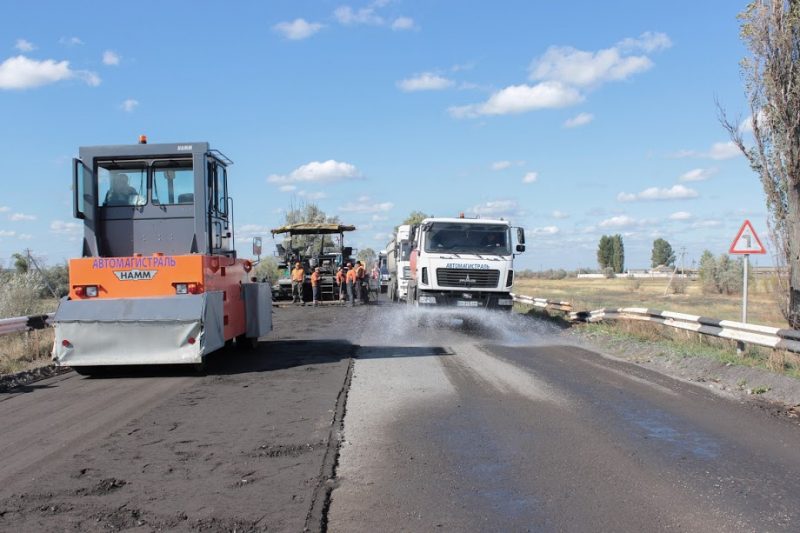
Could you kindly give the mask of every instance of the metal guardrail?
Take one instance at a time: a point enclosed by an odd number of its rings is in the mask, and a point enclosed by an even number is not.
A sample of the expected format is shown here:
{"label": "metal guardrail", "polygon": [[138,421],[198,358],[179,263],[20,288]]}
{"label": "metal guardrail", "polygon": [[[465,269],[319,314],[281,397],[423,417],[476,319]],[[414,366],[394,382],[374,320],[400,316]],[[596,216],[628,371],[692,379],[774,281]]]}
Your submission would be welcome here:
{"label": "metal guardrail", "polygon": [[537,298],[524,295],[512,294],[514,301],[520,303],[546,309],[553,309],[565,312],[572,312],[573,308],[571,303],[562,301],[550,300],[542,298]]}
{"label": "metal guardrail", "polygon": [[675,312],[642,308],[604,308],[592,311],[572,311],[572,306],[567,302],[554,302],[549,300],[520,295],[514,295],[515,302],[547,309],[563,310],[568,307],[570,320],[574,322],[599,322],[605,320],[633,320],[653,322],[669,327],[691,331],[701,334],[777,349],[800,353],[800,330],[786,329],[711,318]]}
{"label": "metal guardrail", "polygon": [[13,333],[23,332],[46,328],[51,325],[51,320],[55,313],[48,314],[9,318],[5,319],[0,319],[0,336]]}

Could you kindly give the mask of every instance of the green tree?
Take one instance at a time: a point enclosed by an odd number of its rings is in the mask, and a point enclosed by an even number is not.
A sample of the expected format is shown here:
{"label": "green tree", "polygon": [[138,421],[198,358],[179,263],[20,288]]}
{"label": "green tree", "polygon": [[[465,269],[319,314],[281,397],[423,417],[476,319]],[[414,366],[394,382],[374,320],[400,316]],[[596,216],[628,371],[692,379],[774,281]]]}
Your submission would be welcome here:
{"label": "green tree", "polygon": [[611,237],[611,266],[615,273],[622,273],[624,270],[624,247],[622,237],[619,233]]}
{"label": "green tree", "polygon": [[612,262],[612,248],[610,236],[602,235],[598,244],[597,260],[600,270],[604,270],[606,268],[611,266]]}
{"label": "green tree", "polygon": [[278,263],[276,259],[272,257],[265,257],[257,264],[253,270],[253,275],[260,281],[264,280],[272,284],[276,283],[280,275],[280,271],[278,267]]}
{"label": "green tree", "polygon": [[654,239],[651,257],[651,267],[657,267],[662,265],[669,266],[674,265],[676,257],[669,242],[662,238]]}
{"label": "green tree", "polygon": [[[414,225],[419,223],[426,218],[430,218],[432,216],[416,210],[412,211],[400,225]],[[396,234],[399,225],[394,227],[394,231]]]}
{"label": "green tree", "polygon": [[716,261],[712,253],[708,250],[704,250],[699,261],[699,276],[703,292],[717,292],[717,287],[716,283],[717,275],[717,266]]}
{"label": "green tree", "polygon": [[790,327],[800,328],[800,59],[800,0],[752,0],[739,16],[741,23],[740,35],[750,54],[740,62],[751,116],[749,123],[754,142],[750,148],[745,145],[744,132],[739,120],[729,120],[722,107],[718,105],[720,120],[732,140],[748,160],[753,171],[758,175],[766,195],[770,229],[778,249],[779,262],[788,267],[788,278],[782,277],[784,298],[780,305]]}
{"label": "green tree", "polygon": [[16,273],[21,274],[28,272],[29,268],[29,263],[27,257],[19,253],[13,253],[12,256],[14,268]]}
{"label": "green tree", "polygon": [[[287,225],[302,223],[339,223],[339,216],[327,216],[325,212],[315,203],[311,202],[302,202],[297,206],[291,205],[289,210],[285,213],[284,222]],[[305,249],[311,244],[316,249],[319,245],[319,240],[323,236],[315,235],[298,235],[293,237],[292,241],[294,248]],[[326,244],[333,236],[325,236]],[[283,240],[288,241],[288,236]]]}
{"label": "green tree", "polygon": [[375,251],[371,248],[365,248],[358,251],[357,255],[357,259],[362,261],[367,268],[376,261],[377,255]]}

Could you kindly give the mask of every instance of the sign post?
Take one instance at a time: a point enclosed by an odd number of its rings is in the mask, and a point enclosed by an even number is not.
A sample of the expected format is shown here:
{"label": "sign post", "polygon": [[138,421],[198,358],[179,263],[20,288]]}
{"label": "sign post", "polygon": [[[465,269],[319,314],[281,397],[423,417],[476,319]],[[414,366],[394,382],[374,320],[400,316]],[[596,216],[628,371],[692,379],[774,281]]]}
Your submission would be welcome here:
{"label": "sign post", "polygon": [[[745,220],[730,247],[729,253],[735,255],[744,255],[743,281],[742,323],[747,323],[748,286],[749,268],[749,254],[766,254],[766,250],[761,242],[749,220]],[[743,342],[737,341],[737,353],[742,354],[744,350]]]}

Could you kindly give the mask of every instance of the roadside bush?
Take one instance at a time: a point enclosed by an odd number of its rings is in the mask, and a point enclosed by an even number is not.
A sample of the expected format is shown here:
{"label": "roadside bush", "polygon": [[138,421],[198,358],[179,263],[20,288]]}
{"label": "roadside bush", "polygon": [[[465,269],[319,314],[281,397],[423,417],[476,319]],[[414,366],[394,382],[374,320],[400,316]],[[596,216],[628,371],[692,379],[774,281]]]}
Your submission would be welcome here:
{"label": "roadside bush", "polygon": [[671,282],[671,290],[672,294],[686,294],[688,287],[690,281],[686,278],[676,278]]}
{"label": "roadside bush", "polygon": [[610,279],[615,278],[616,276],[615,272],[613,267],[606,267],[602,269],[602,273],[605,278]]}
{"label": "roadside bush", "polygon": [[726,254],[721,254],[716,260],[709,250],[705,250],[701,257],[699,267],[699,274],[703,291],[707,293],[713,293],[730,295],[742,293],[743,267],[743,259],[732,259]]}
{"label": "roadside bush", "polygon": [[5,318],[30,315],[38,313],[41,308],[40,296],[45,286],[40,275],[34,271],[7,273],[0,279],[3,289],[0,293],[0,318]]}
{"label": "roadside bush", "polygon": [[627,287],[630,292],[637,292],[640,290],[641,286],[641,280],[634,278],[630,278],[627,284]]}

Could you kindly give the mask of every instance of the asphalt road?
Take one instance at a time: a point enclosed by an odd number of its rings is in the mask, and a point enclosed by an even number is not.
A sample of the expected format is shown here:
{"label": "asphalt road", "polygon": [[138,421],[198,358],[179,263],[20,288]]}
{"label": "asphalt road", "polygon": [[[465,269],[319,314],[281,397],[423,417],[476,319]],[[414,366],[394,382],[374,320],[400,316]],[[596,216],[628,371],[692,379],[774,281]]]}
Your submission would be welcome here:
{"label": "asphalt road", "polygon": [[568,345],[548,326],[519,316],[479,315],[467,321],[434,315],[420,328],[417,314],[405,308],[383,305],[354,308],[283,308],[275,311],[276,330],[252,353],[222,352],[212,359],[207,376],[166,373],[94,380],[67,373],[0,396],[0,530],[27,531],[276,531],[328,530],[333,531],[796,531],[800,522],[800,428],[795,422],[638,367]]}

